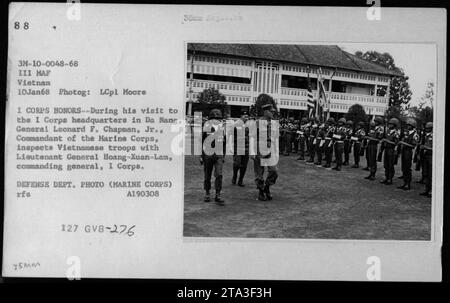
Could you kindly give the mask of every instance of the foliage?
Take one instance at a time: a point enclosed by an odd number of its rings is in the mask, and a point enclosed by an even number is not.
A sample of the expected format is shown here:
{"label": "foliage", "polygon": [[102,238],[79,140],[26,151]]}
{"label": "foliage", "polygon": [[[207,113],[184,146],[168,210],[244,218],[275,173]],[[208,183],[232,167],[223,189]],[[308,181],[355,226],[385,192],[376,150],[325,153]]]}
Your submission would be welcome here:
{"label": "foliage", "polygon": [[[399,74],[391,79],[389,90],[390,94],[389,101],[389,106],[400,107],[407,107],[411,99],[412,93],[408,82],[409,78],[402,69],[396,66],[393,57],[388,53],[381,53],[374,51],[368,51],[364,53],[358,50],[355,54],[356,56],[366,60],[380,65]],[[379,87],[379,94],[382,95],[385,93],[385,88]]]}
{"label": "foliage", "polygon": [[354,125],[356,125],[360,122],[366,122],[368,121],[368,117],[363,107],[359,104],[353,104],[345,115],[345,118],[348,122],[348,120],[352,120]]}
{"label": "foliage", "polygon": [[214,87],[210,87],[205,89],[198,95],[197,100],[200,108],[205,116],[208,115],[211,109],[217,108],[221,110],[224,117],[226,117],[229,111],[229,107],[225,101],[226,97],[216,89]]}

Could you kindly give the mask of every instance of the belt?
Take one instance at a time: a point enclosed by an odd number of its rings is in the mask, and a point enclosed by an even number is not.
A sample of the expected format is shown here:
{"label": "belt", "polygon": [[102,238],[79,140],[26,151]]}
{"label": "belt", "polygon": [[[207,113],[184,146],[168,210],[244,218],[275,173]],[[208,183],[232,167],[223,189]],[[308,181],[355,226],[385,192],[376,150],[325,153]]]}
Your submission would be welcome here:
{"label": "belt", "polygon": [[343,140],[340,140],[336,141],[336,143],[344,143],[344,141]]}

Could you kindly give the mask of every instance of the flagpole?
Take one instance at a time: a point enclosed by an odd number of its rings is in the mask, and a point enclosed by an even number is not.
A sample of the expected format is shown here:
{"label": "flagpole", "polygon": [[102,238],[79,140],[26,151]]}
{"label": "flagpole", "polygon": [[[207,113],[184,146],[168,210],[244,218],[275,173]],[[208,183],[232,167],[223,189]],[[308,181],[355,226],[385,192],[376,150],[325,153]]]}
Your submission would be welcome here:
{"label": "flagpole", "polygon": [[332,79],[334,76],[336,71],[336,67],[335,69],[330,77],[329,84],[329,97],[327,101],[327,121],[330,117],[330,113],[331,101],[332,85]]}

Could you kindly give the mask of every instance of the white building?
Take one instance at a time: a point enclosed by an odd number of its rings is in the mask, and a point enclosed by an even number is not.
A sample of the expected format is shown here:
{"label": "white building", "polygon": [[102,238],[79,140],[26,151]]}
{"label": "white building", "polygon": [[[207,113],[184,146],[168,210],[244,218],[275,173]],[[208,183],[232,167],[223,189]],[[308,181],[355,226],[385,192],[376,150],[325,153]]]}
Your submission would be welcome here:
{"label": "white building", "polygon": [[[282,115],[289,111],[290,116],[298,118],[305,115],[307,107],[307,82],[308,70],[314,97],[317,98],[317,72],[319,68],[325,80],[325,87],[330,104],[331,116],[339,116],[347,112],[350,106],[356,103],[363,106],[367,114],[378,115],[383,115],[388,105],[390,80],[396,73],[377,64],[361,59],[354,55],[346,52],[334,45],[280,45],[258,44],[229,44],[189,43],[186,65],[186,106],[188,110],[190,99],[195,103],[198,93],[209,87],[214,87],[226,96],[226,101],[230,106],[232,117],[238,116],[243,108],[248,108],[254,102],[254,98],[261,93],[270,94],[276,101]],[[331,82],[331,92],[329,86],[330,78],[334,72]]]}

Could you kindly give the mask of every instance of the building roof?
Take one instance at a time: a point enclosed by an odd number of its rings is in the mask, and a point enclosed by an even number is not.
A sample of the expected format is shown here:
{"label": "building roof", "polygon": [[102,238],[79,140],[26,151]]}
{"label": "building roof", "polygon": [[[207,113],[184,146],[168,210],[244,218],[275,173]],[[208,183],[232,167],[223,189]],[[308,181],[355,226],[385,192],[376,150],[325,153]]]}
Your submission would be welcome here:
{"label": "building roof", "polygon": [[365,72],[395,76],[399,74],[396,71],[390,70],[380,65],[360,58],[354,55],[344,51],[336,45],[287,45],[265,44],[245,44],[211,43],[188,43],[188,50],[192,51],[218,54],[261,59],[312,65],[351,70],[359,72]]}

